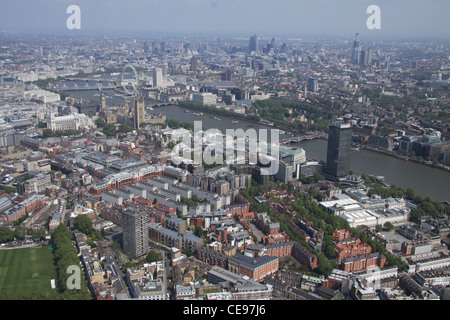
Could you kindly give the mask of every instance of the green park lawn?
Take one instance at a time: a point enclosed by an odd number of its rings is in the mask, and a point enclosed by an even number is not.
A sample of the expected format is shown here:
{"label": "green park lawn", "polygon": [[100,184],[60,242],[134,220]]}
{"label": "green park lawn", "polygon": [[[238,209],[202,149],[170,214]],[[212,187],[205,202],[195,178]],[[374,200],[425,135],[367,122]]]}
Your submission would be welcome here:
{"label": "green park lawn", "polygon": [[26,296],[38,293],[43,296],[54,293],[57,290],[51,288],[50,280],[57,278],[55,267],[53,261],[53,252],[47,247],[41,247],[37,248],[28,248],[5,250],[0,250],[0,293],[9,296],[19,295]]}

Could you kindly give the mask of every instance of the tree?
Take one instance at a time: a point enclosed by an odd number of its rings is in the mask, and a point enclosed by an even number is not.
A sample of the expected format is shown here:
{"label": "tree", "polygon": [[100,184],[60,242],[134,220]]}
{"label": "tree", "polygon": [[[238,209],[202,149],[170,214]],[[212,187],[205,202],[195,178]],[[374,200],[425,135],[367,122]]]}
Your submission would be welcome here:
{"label": "tree", "polygon": [[161,256],[157,253],[154,251],[150,251],[147,255],[145,261],[149,263],[160,261],[161,261]]}
{"label": "tree", "polygon": [[387,222],[382,226],[388,231],[390,231],[394,229],[394,227],[392,223],[388,221],[389,222]]}
{"label": "tree", "polygon": [[104,128],[106,125],[106,123],[104,119],[102,118],[97,118],[95,121],[96,126],[100,128]]}
{"label": "tree", "polygon": [[194,255],[194,253],[190,250],[186,249],[182,249],[182,254],[183,252],[186,256],[190,257]]}
{"label": "tree", "polygon": [[57,273],[57,287],[61,299],[73,299],[77,300],[86,299],[91,299],[90,293],[87,287],[86,279],[82,276],[80,277],[81,285],[81,289],[70,289],[67,287],[68,279],[71,275],[67,271],[68,266],[79,266],[80,261],[77,255],[77,251],[72,242],[74,235],[65,225],[62,224],[53,230],[51,237],[51,243],[53,246],[53,251],[55,258],[55,262]]}
{"label": "tree", "polygon": [[414,200],[416,196],[415,191],[411,188],[407,188],[406,191],[406,197],[409,199]]}
{"label": "tree", "polygon": [[116,133],[116,128],[114,124],[106,124],[103,128],[102,132],[106,135],[109,136],[115,136],[117,132]]}
{"label": "tree", "polygon": [[197,237],[202,238],[204,234],[203,228],[202,228],[198,226],[194,228],[196,229],[195,230],[194,233]]}
{"label": "tree", "polygon": [[1,243],[5,243],[13,240],[14,238],[14,236],[13,231],[6,227],[1,227],[0,230],[0,241]]}
{"label": "tree", "polygon": [[318,196],[318,192],[316,188],[313,188],[309,189],[309,194],[314,198],[316,198]]}
{"label": "tree", "polygon": [[42,132],[43,136],[46,137],[53,137],[54,135],[53,131],[50,129],[43,129]]}
{"label": "tree", "polygon": [[93,226],[92,222],[90,218],[83,214],[81,214],[76,217],[75,217],[73,221],[73,225],[80,231],[86,235],[90,235],[91,234],[93,230]]}
{"label": "tree", "polygon": [[317,182],[321,181],[325,181],[325,177],[322,175],[318,173],[314,173],[313,176],[314,181]]}
{"label": "tree", "polygon": [[133,131],[133,128],[125,124],[121,124],[118,129],[118,132],[123,133],[128,133]]}
{"label": "tree", "polygon": [[35,240],[44,240],[45,238],[45,228],[40,228],[38,229],[30,229],[26,232]]}
{"label": "tree", "polygon": [[24,227],[20,226],[19,226],[15,228],[13,233],[15,238],[21,240],[25,238],[26,233],[26,229]]}
{"label": "tree", "polygon": [[319,254],[317,257],[318,261],[318,265],[317,269],[322,275],[327,276],[330,274],[333,268],[333,267],[330,262],[323,254]]}

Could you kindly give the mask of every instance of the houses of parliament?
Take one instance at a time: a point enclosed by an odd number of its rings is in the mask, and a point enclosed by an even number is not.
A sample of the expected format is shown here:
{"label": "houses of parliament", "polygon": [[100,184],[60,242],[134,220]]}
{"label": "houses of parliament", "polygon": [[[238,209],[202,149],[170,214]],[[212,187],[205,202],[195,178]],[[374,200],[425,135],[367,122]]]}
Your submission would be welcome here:
{"label": "houses of parliament", "polygon": [[106,101],[105,96],[103,92],[101,92],[100,97],[100,104],[98,114],[99,117],[104,119],[107,124],[114,124],[116,123],[125,124],[135,129],[139,129],[143,123],[155,124],[160,123],[164,123],[166,119],[166,116],[162,114],[152,115],[147,115],[145,110],[144,97],[141,95],[137,95],[133,97],[133,105],[134,106],[130,107],[126,98],[124,98],[124,102],[121,106],[117,107],[106,108]]}

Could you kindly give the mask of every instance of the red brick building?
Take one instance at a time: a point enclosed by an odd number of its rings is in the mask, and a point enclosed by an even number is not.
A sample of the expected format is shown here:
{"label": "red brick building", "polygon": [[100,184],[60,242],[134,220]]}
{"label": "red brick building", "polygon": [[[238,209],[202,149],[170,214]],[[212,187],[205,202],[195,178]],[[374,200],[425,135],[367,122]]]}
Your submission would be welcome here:
{"label": "red brick building", "polygon": [[292,256],[301,263],[313,269],[317,268],[318,262],[317,256],[310,252],[308,249],[301,245],[297,243],[295,243],[292,250]]}
{"label": "red brick building", "polygon": [[195,254],[197,259],[198,259],[210,265],[217,266],[226,269],[228,264],[228,257],[225,255],[217,251],[204,247],[198,249]]}
{"label": "red brick building", "polygon": [[228,263],[228,270],[234,273],[242,275],[247,276],[253,280],[258,282],[262,280],[267,276],[274,273],[278,270],[279,265],[277,257],[272,257],[267,255],[260,257],[251,257],[243,255],[236,255],[229,258]]}
{"label": "red brick building", "polygon": [[335,230],[333,233],[333,238],[335,242],[338,242],[347,238],[351,237],[351,233],[345,229],[340,229],[342,230]]}
{"label": "red brick building", "polygon": [[358,256],[345,259],[341,261],[340,268],[341,269],[347,272],[353,272],[364,271],[368,268],[374,266],[378,266],[381,270],[385,266],[386,262],[386,257],[380,253],[373,253],[371,254]]}
{"label": "red brick building", "polygon": [[277,257],[290,256],[292,253],[293,248],[294,244],[293,242],[288,242],[284,243],[278,243],[270,245],[266,245],[264,253],[270,256]]}
{"label": "red brick building", "polygon": [[335,230],[333,234],[334,243],[334,247],[337,253],[337,257],[339,262],[347,258],[356,257],[362,255],[367,255],[372,253],[372,249],[370,245],[361,241],[358,237],[352,237],[351,233],[345,229],[340,230]]}
{"label": "red brick building", "polygon": [[15,221],[19,219],[23,216],[41,206],[46,203],[49,199],[49,197],[37,194],[34,194],[19,203],[1,213],[0,220],[11,222]]}
{"label": "red brick building", "polygon": [[361,255],[365,255],[370,254],[372,250],[371,246],[366,243],[361,242],[361,240],[357,238],[348,238],[338,242],[333,245],[337,251],[338,261],[342,261],[344,259]]}

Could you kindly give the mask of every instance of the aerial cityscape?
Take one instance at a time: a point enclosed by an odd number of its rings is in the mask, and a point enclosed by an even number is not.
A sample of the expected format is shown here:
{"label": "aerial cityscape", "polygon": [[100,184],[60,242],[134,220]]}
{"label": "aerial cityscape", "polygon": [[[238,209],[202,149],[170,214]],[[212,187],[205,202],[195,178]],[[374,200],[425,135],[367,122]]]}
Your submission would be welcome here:
{"label": "aerial cityscape", "polygon": [[[170,17],[161,17],[178,1],[138,1],[130,6],[136,16],[126,15],[124,1],[110,0],[98,17],[93,14],[98,5],[83,1],[72,4],[51,1],[39,7],[30,0],[20,4],[5,0],[0,25],[0,300],[174,300],[193,302],[182,314],[215,316],[222,311],[230,315],[265,315],[264,301],[321,300],[450,300],[450,29],[439,13],[433,26],[431,16],[424,16],[425,26],[415,28],[393,17],[382,0],[355,6],[359,16],[325,29],[315,25],[314,19],[305,17],[302,26],[291,21],[293,15],[274,8],[272,21],[268,1],[262,1],[259,13],[250,14],[244,25],[245,14],[238,11],[258,2],[244,0],[225,2],[199,0],[181,1]],[[197,301],[259,300],[257,305],[243,305],[224,310],[195,308]],[[432,14],[450,9],[449,4],[438,0]],[[35,19],[19,17],[21,9],[36,13]],[[310,1],[299,1],[304,13],[313,8]],[[295,4],[283,0],[277,5],[292,9]],[[343,0],[340,13],[353,1]],[[140,16],[147,8],[150,22]],[[418,4],[404,13],[424,8]],[[318,24],[325,24],[317,10]],[[205,14],[203,33],[200,15]]]}

